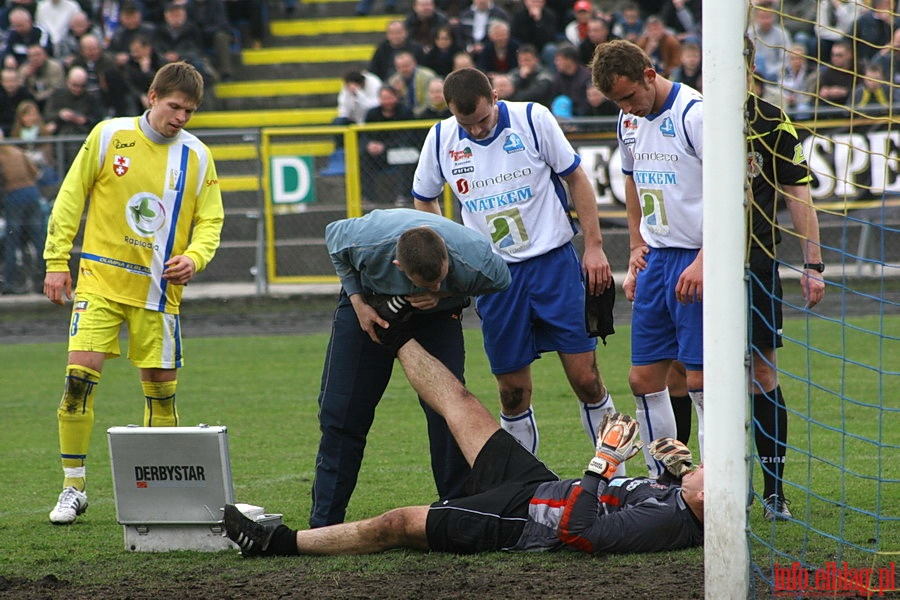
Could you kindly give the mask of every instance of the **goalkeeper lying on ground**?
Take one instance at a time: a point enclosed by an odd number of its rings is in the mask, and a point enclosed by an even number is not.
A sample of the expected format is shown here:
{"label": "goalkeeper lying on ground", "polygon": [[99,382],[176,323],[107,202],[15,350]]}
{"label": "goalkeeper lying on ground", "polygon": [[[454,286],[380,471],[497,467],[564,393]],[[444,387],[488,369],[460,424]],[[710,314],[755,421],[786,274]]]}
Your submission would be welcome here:
{"label": "goalkeeper lying on ground", "polygon": [[398,508],[371,519],[300,531],[282,525],[269,529],[244,516],[234,505],[225,506],[226,535],[241,547],[244,556],[313,554],[324,555],[372,553],[400,547],[464,554],[500,550],[516,551],[573,549],[591,553],[622,553],[666,551],[703,544],[703,467],[692,468],[690,451],[678,441],[669,438],[655,441],[649,449],[667,468],[670,483],[642,478],[614,478],[616,467],[639,451],[637,422],[628,416],[617,413],[600,424],[596,453],[580,480],[562,480],[503,430],[484,406],[442,365],[405,332],[402,324],[394,324],[381,332],[381,341],[395,352],[413,388],[428,405],[445,418],[472,470],[465,497],[424,506]]}

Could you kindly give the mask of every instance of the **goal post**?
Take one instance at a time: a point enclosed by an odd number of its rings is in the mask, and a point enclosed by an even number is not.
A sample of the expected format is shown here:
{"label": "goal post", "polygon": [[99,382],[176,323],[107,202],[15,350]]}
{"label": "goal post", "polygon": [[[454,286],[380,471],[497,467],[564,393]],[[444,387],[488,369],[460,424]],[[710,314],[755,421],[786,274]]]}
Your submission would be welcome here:
{"label": "goal post", "polygon": [[744,203],[746,178],[744,118],[747,78],[743,54],[747,7],[746,0],[717,0],[703,5],[703,111],[703,176],[704,384],[705,436],[704,440],[705,498],[705,595],[707,599],[745,598],[749,588],[749,553],[746,534],[748,485],[746,353],[747,349],[746,300],[744,273],[746,228]]}

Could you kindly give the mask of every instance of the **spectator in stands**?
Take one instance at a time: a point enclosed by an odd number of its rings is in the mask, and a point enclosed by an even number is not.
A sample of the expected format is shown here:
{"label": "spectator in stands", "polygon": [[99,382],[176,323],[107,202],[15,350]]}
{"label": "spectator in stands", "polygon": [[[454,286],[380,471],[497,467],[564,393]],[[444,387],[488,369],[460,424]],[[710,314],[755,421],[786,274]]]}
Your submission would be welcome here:
{"label": "spectator in stands", "polygon": [[388,84],[398,91],[404,104],[418,117],[428,107],[428,84],[437,77],[434,71],[418,64],[413,54],[407,50],[397,54],[395,58],[395,73],[388,79]]}
{"label": "spectator in stands", "polygon": [[[853,31],[854,25],[861,13],[861,7],[857,1],[837,0],[818,0],[817,17],[814,26],[817,42],[817,52],[812,54],[822,61],[827,61],[830,57],[831,46],[836,42],[842,40]],[[815,49],[809,48],[806,52],[811,52]]]}
{"label": "spectator in stands", "polygon": [[18,105],[25,100],[29,100],[33,101],[36,100],[23,84],[22,79],[18,71],[14,68],[3,68],[0,72],[0,128],[4,137],[9,137],[15,118],[15,112]]}
{"label": "spectator in stands", "polygon": [[781,25],[776,22],[777,14],[772,0],[756,0],[752,13],[752,21],[747,31],[747,35],[756,48],[756,76],[765,81],[772,82],[778,81],[786,63],[785,52],[792,44],[790,34]]}
{"label": "spectator in stands", "polygon": [[186,5],[171,2],[164,8],[164,23],[157,28],[153,44],[157,51],[161,53],[168,63],[182,60],[194,66],[202,75],[207,89],[213,88],[211,84],[216,80],[216,73],[206,59],[203,47],[201,42],[202,36],[196,26],[188,22]]}
{"label": "spectator in stands", "polygon": [[54,123],[45,123],[37,103],[29,100],[21,101],[16,110],[15,121],[12,127],[10,138],[27,142],[20,146],[38,170],[37,185],[43,187],[57,184],[61,180],[56,169],[52,146],[48,143],[37,143],[37,138],[53,136],[56,128]]}
{"label": "spectator in stands", "polygon": [[[6,232],[4,248],[5,259],[4,264],[2,294],[24,294],[41,288],[45,272],[41,258],[45,240],[45,223],[41,196],[36,184],[38,173],[37,169],[20,147],[12,145],[1,145],[0,150],[0,192],[4,196],[3,213],[5,220]],[[31,265],[31,272],[21,273],[17,258],[19,254],[23,256],[36,256],[35,263]]]}
{"label": "spectator in stands", "polygon": [[[410,130],[390,130],[386,131],[363,131],[360,137],[360,175],[373,183],[364,190],[363,208],[368,209],[375,205],[388,206],[392,204],[406,206],[410,203],[408,198],[412,185],[412,177],[415,167],[415,159],[411,164],[399,162],[391,157],[392,152],[401,153],[407,148],[418,148],[415,143],[421,133]],[[366,116],[366,123],[378,123],[411,120],[415,118],[411,110],[403,103],[401,94],[389,84],[382,87],[379,93],[379,105],[368,112]]]}
{"label": "spectator in stands", "polygon": [[55,52],[54,57],[58,59],[68,71],[75,59],[81,51],[81,39],[86,35],[92,35],[98,39],[102,39],[102,32],[100,28],[90,20],[89,16],[84,12],[79,12],[74,15],[70,22],[68,31],[60,43],[54,45]]}
{"label": "spectator in stands", "polygon": [[619,108],[617,104],[608,98],[598,89],[594,85],[589,85],[586,90],[586,94],[589,106],[586,116],[599,117],[617,117],[619,113]]}
{"label": "spectator in stands", "polygon": [[588,21],[587,36],[578,46],[580,61],[584,65],[589,66],[593,58],[594,52],[597,45],[604,43],[614,38],[611,33],[609,22],[601,16],[594,16]]}
{"label": "spectator in stands", "polygon": [[666,0],[658,13],[666,28],[670,31],[682,42],[688,40],[699,44],[702,26],[702,0]]}
{"label": "spectator in stands", "polygon": [[127,0],[121,4],[119,16],[119,25],[113,34],[107,49],[112,53],[117,65],[124,66],[131,56],[130,48],[132,40],[139,36],[145,38],[148,42],[154,38],[156,27],[151,23],[145,22],[139,6],[131,0]]}
{"label": "spectator in stands", "polygon": [[831,64],[822,65],[818,71],[811,74],[807,87],[807,91],[819,97],[823,101],[818,106],[825,108],[836,105],[847,106],[850,101],[858,79],[854,70],[855,63],[851,43],[844,41],[833,43],[831,51]]}
{"label": "spectator in stands", "polygon": [[512,38],[535,45],[543,64],[549,66],[553,64],[553,58],[555,51],[555,43],[558,37],[560,26],[553,11],[549,10],[546,6],[546,0],[523,0],[521,9],[514,12],[510,31]]}
{"label": "spectator in stands", "polygon": [[151,39],[143,35],[137,35],[131,39],[129,50],[129,58],[123,66],[124,78],[131,98],[130,102],[134,109],[131,113],[141,113],[149,108],[148,90],[158,70],[167,63],[165,59],[154,49]]}
{"label": "spectator in stands", "polygon": [[453,29],[450,25],[445,25],[438,28],[432,46],[426,53],[423,65],[435,72],[439,76],[443,77],[450,73],[453,69],[453,64],[454,56],[463,49],[458,45],[454,34]]}
{"label": "spectator in stands", "polygon": [[464,49],[473,55],[480,53],[487,40],[487,29],[490,22],[496,20],[510,22],[511,18],[508,12],[502,8],[495,5],[494,0],[473,0],[471,6],[460,14],[458,24],[459,40]]}
{"label": "spectator in stands", "polygon": [[212,63],[221,81],[230,81],[233,76],[233,69],[231,48],[234,37],[227,15],[223,0],[187,0],[187,13],[188,21],[195,24],[201,33],[203,49],[213,57]]}
{"label": "spectator in stands", "polygon": [[575,18],[566,25],[564,30],[565,38],[576,47],[588,38],[588,26],[591,19],[594,15],[594,10],[593,6],[589,0],[577,0],[572,7]]}
{"label": "spectator in stands", "polygon": [[447,105],[443,92],[443,83],[444,81],[442,77],[437,77],[429,83],[428,90],[428,104],[426,108],[419,117],[420,119],[437,120],[441,120],[453,116]]}
{"label": "spectator in stands", "polygon": [[557,46],[555,57],[556,74],[555,75],[552,95],[554,104],[558,97],[568,97],[571,102],[571,116],[579,117],[587,115],[589,111],[589,105],[587,97],[587,89],[591,84],[591,71],[580,62],[577,49],[566,41]]}
{"label": "spectator in stands", "polygon": [[[359,0],[355,9],[355,14],[359,16],[369,15],[372,11],[374,0]],[[384,5],[384,10],[385,14],[393,14],[397,12],[397,0],[385,0]]]}
{"label": "spectator in stands", "polygon": [[882,68],[882,72],[889,75],[884,78],[888,80],[895,86],[900,86],[900,26],[893,32],[891,44],[881,50],[872,60],[879,63]]}
{"label": "spectator in stands", "polygon": [[854,110],[861,109],[867,112],[877,112],[882,115],[894,105],[893,86],[887,81],[881,63],[876,60],[866,64],[864,70],[864,76],[860,78],[861,82],[857,85],[853,95],[852,106]]}
{"label": "spectator in stands", "polygon": [[49,34],[53,44],[58,44],[67,33],[72,16],[83,9],[75,0],[40,0],[37,4],[34,21],[39,26]]}
{"label": "spectator in stands", "polygon": [[667,31],[665,25],[659,17],[651,16],[646,19],[644,32],[636,43],[645,51],[652,61],[654,70],[663,77],[670,78],[672,71],[681,64],[681,45],[678,39]]}
{"label": "spectator in stands", "polygon": [[108,116],[130,115],[137,112],[137,108],[130,103],[130,98],[126,92],[127,86],[121,71],[118,67],[112,55],[104,50],[100,40],[92,35],[84,35],[81,40],[81,52],[73,62],[73,66],[82,67],[88,75],[87,92],[96,93],[101,98]]}
{"label": "spectator in stands", "polygon": [[488,40],[485,44],[482,52],[475,56],[475,63],[478,68],[489,76],[498,73],[508,73],[517,67],[517,54],[519,46],[519,42],[511,36],[510,24],[504,21],[497,21],[490,22],[488,30]]}
{"label": "spectator in stands", "polygon": [[554,83],[553,76],[542,64],[536,48],[530,44],[525,44],[520,47],[517,55],[518,67],[510,72],[514,91],[509,99],[514,101],[535,102],[543,105],[549,108],[552,104]]}
{"label": "spectator in stands", "polygon": [[454,57],[454,62],[453,69],[454,71],[458,70],[462,68],[475,68],[475,63],[472,55],[464,51],[459,51]]}
{"label": "spectator in stands", "polygon": [[613,36],[618,39],[624,39],[636,43],[639,37],[643,34],[644,26],[639,7],[635,2],[627,1],[622,3],[619,11],[614,14],[612,27],[611,31]]}
{"label": "spectator in stands", "polygon": [[497,73],[490,78],[493,90],[496,92],[498,100],[511,100],[515,92],[515,87],[512,76],[502,73]]}
{"label": "spectator in stands", "polygon": [[781,108],[793,118],[808,118],[811,100],[807,92],[807,86],[812,72],[807,57],[808,48],[803,44],[795,44],[789,49],[787,62],[780,82],[781,94]]}
{"label": "spectator in stands", "polygon": [[683,83],[702,93],[702,51],[699,45],[690,41],[684,41],[680,47],[680,65],[674,69],[670,75],[670,79],[675,82]]}
{"label": "spectator in stands", "polygon": [[384,83],[375,75],[367,71],[351,70],[344,74],[342,87],[337,98],[337,116],[333,124],[342,125],[364,123],[367,112],[379,104],[379,91]]}
{"label": "spectator in stands", "polygon": [[[102,99],[96,94],[87,91],[88,75],[84,69],[74,65],[67,74],[66,86],[58,90],[48,99],[44,112],[45,121],[55,123],[57,135],[73,135],[86,136],[90,131],[104,116]],[[60,165],[63,171],[67,169],[81,145],[78,141],[77,143],[67,143],[64,148],[64,164]]]}
{"label": "spectator in stands", "polygon": [[60,62],[48,56],[45,48],[36,43],[28,48],[26,61],[18,70],[22,82],[38,103],[40,109],[42,109],[46,101],[55,90],[62,88],[65,84],[65,70]]}
{"label": "spectator in stands", "polygon": [[445,13],[437,8],[434,0],[413,0],[412,9],[405,19],[404,24],[410,39],[420,44],[426,52],[430,49],[434,41],[438,28],[451,24]]}
{"label": "spectator in stands", "polygon": [[[254,0],[226,0],[225,4],[228,20],[232,27],[242,32],[241,38],[244,45],[253,48],[261,48],[266,37],[268,25],[268,4]],[[250,34],[244,36],[245,31]]]}
{"label": "spectator in stands", "polygon": [[3,52],[4,60],[3,67],[19,68],[27,59],[27,50],[30,45],[39,44],[47,50],[48,55],[53,55],[53,44],[48,32],[39,26],[34,24],[31,13],[27,9],[17,7],[11,10],[9,14],[10,26],[6,33],[6,41]]}
{"label": "spectator in stands", "polygon": [[379,77],[382,81],[386,81],[395,71],[395,64],[394,59],[397,53],[404,51],[410,51],[419,63],[424,61],[425,54],[421,45],[414,41],[409,39],[409,35],[403,22],[399,20],[394,20],[389,22],[387,26],[385,39],[380,42],[376,48],[368,67],[368,71]]}
{"label": "spectator in stands", "polygon": [[871,9],[867,10],[857,18],[854,30],[854,52],[856,61],[860,66],[885,47],[890,45],[893,32],[897,24],[897,18],[894,12],[894,0],[873,0]]}

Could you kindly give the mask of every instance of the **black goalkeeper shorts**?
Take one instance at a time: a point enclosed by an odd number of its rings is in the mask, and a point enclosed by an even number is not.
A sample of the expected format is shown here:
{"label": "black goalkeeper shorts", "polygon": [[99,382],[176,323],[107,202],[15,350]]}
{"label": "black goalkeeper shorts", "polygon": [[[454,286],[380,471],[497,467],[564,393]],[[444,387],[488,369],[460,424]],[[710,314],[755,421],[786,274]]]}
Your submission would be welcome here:
{"label": "black goalkeeper shorts", "polygon": [[478,455],[467,483],[465,497],[437,502],[431,505],[427,518],[426,529],[429,548],[434,551],[464,554],[501,550],[513,546],[518,539],[527,520],[529,504],[538,485],[547,481],[558,481],[558,476],[518,443],[511,435],[501,429],[490,438]]}

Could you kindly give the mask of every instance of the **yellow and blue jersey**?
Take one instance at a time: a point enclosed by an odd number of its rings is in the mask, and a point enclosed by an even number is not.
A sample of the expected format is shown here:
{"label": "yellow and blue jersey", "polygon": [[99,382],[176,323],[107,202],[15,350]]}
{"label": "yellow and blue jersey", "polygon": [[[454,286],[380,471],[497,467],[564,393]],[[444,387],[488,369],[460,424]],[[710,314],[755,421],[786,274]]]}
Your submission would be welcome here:
{"label": "yellow and blue jersey", "polygon": [[169,313],[178,313],[184,286],[170,284],[162,278],[166,261],[179,254],[192,258],[198,273],[210,262],[219,244],[224,212],[217,172],[209,149],[193,135],[184,130],[165,144],[152,140],[140,129],[140,117],[124,117],[101,122],[89,134],[61,186],[51,214],[44,256],[49,273],[67,271],[72,247],[87,202],[87,216],[76,291],[93,293],[124,304]]}

